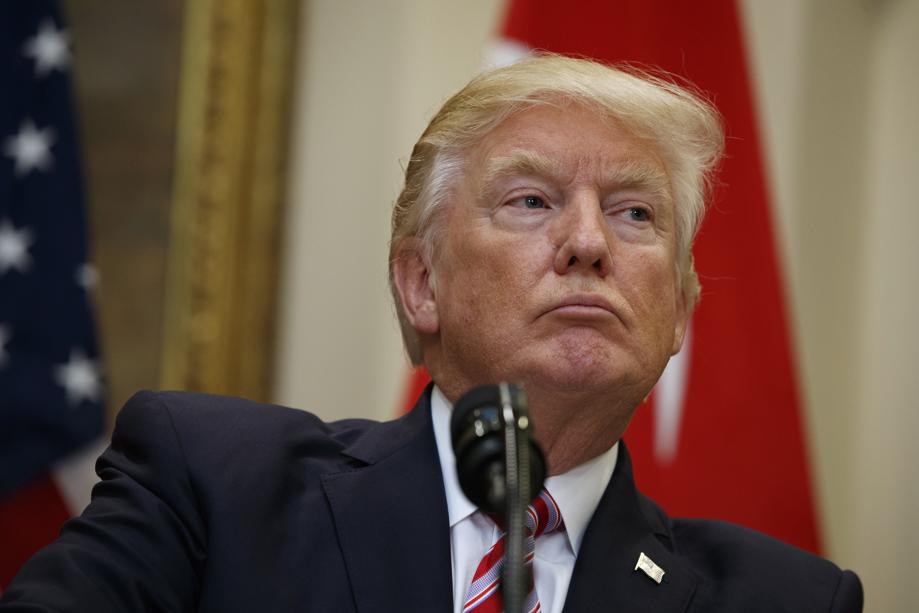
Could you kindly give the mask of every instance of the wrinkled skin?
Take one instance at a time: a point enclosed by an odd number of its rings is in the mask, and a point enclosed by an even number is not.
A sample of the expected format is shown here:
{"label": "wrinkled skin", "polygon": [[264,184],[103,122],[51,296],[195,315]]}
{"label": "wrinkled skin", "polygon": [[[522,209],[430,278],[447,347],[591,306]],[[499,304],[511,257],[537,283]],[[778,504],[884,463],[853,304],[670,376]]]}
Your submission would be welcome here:
{"label": "wrinkled skin", "polygon": [[408,318],[420,334],[426,365],[437,383],[452,402],[474,385],[508,380],[525,384],[538,437],[548,457],[550,473],[559,474],[605,451],[621,437],[636,406],[650,391],[670,357],[681,345],[688,312],[676,284],[674,212],[664,165],[653,148],[612,121],[576,105],[533,107],[506,120],[468,153],[465,175],[445,213],[445,230],[432,262],[426,262],[421,250],[409,243],[396,271],[396,281]]}

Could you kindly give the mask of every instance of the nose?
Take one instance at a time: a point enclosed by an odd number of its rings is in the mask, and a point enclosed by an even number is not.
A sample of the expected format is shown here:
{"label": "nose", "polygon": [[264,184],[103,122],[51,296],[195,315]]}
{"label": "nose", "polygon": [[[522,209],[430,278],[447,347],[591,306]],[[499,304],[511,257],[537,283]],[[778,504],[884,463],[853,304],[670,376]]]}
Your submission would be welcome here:
{"label": "nose", "polygon": [[592,271],[602,277],[609,275],[612,265],[611,242],[611,232],[596,196],[589,194],[580,194],[569,202],[564,214],[557,219],[558,250],[555,257],[554,266],[556,273],[563,274],[579,271]]}

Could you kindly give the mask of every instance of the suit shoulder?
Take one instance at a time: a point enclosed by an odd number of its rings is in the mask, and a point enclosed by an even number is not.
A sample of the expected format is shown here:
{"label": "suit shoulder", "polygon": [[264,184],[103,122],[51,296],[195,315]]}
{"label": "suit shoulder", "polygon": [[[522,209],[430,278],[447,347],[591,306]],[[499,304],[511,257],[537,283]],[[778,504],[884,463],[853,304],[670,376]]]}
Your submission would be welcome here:
{"label": "suit shoulder", "polygon": [[675,518],[671,521],[674,537],[682,554],[695,556],[738,557],[754,563],[768,563],[775,562],[798,563],[820,569],[838,569],[834,564],[809,552],[752,529],[723,521],[700,519]]}
{"label": "suit shoulder", "polygon": [[257,402],[237,397],[191,392],[145,390],[136,393],[127,402],[118,415],[118,427],[124,422],[148,422],[167,417],[173,426],[183,432],[228,432],[237,431],[249,437],[263,433],[305,432],[314,431],[317,435],[341,439],[343,445],[377,422],[364,419],[347,419],[334,422],[325,422],[315,415],[307,411],[283,406]]}
{"label": "suit shoulder", "polygon": [[692,566],[707,580],[706,592],[716,601],[738,602],[738,598],[757,604],[755,610],[773,611],[800,610],[860,611],[862,599],[861,585],[856,575],[850,571],[843,571],[832,562],[806,551],[751,529],[722,521],[695,519],[673,519],[671,525],[678,555],[691,562]]}

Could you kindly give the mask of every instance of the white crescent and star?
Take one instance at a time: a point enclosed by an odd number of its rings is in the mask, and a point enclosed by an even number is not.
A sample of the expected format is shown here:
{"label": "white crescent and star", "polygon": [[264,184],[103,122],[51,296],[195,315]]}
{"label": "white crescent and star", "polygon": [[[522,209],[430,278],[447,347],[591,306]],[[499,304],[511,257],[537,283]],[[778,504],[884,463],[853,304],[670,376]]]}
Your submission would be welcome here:
{"label": "white crescent and star", "polygon": [[685,404],[685,397],[689,375],[692,340],[692,321],[690,320],[686,330],[682,347],[679,353],[672,356],[654,389],[654,393],[652,397],[654,414],[653,426],[654,434],[654,455],[659,465],[671,464],[676,459]]}

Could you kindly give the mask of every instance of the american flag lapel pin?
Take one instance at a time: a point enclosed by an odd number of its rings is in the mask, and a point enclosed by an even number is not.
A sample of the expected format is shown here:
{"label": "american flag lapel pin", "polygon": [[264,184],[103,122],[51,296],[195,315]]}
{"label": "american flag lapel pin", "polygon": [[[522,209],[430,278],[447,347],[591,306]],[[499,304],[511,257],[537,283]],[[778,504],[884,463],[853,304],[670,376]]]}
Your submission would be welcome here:
{"label": "american flag lapel pin", "polygon": [[643,552],[641,552],[634,569],[632,570],[642,570],[644,573],[658,584],[660,584],[665,573],[665,571],[660,567]]}

